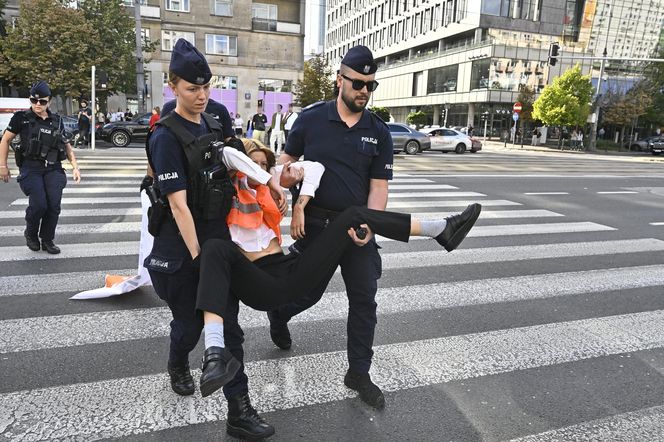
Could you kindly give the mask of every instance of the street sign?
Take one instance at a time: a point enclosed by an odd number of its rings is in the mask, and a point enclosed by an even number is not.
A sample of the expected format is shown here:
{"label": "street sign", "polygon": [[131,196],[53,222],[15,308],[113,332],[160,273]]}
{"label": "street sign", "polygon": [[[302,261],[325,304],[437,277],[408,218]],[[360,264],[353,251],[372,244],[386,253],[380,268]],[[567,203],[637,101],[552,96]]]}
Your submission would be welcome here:
{"label": "street sign", "polygon": [[515,112],[516,113],[513,113],[512,117],[515,122],[519,119],[519,114]]}
{"label": "street sign", "polygon": [[519,102],[515,102],[513,106],[513,111],[516,113],[520,113],[522,110],[522,104]]}

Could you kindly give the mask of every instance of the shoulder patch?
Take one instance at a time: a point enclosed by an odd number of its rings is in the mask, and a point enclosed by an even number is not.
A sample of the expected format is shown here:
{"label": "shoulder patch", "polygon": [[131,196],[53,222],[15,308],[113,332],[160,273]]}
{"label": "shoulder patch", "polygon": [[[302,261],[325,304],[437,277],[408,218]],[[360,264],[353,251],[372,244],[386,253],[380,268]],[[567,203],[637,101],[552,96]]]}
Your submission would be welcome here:
{"label": "shoulder patch", "polygon": [[326,101],[318,101],[320,102],[313,103],[309,105],[302,109],[302,112],[304,112],[318,107],[326,103]]}

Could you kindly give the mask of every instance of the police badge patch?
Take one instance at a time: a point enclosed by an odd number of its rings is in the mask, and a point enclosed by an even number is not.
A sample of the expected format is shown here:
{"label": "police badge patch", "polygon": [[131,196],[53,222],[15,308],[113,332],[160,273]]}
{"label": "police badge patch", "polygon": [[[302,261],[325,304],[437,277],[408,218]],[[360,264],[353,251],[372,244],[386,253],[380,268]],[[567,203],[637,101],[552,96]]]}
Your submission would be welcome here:
{"label": "police badge patch", "polygon": [[364,74],[368,74],[370,72],[371,66],[367,65],[365,65],[363,69]]}

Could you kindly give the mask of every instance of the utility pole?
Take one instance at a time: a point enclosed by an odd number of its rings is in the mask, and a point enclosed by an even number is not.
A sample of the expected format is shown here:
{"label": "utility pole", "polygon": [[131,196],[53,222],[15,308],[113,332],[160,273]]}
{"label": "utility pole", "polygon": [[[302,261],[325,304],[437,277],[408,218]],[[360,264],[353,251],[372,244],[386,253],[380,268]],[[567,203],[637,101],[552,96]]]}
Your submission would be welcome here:
{"label": "utility pole", "polygon": [[603,54],[604,58],[602,58],[600,64],[599,77],[596,91],[594,101],[593,120],[591,124],[591,129],[588,150],[591,151],[596,151],[597,134],[599,117],[600,107],[599,98],[601,94],[600,93],[606,60],[607,54],[607,50],[605,46]]}
{"label": "utility pole", "polygon": [[142,52],[142,30],[141,25],[140,4],[142,0],[134,0],[134,5],[136,48],[136,82],[138,102],[138,114],[142,115],[146,113],[145,98],[145,85],[144,70]]}
{"label": "utility pole", "polygon": [[91,122],[91,128],[90,126],[91,134],[91,138],[90,142],[91,150],[95,150],[96,127],[95,129],[96,111],[96,66],[92,64],[91,71],[91,101],[90,106],[92,111]]}

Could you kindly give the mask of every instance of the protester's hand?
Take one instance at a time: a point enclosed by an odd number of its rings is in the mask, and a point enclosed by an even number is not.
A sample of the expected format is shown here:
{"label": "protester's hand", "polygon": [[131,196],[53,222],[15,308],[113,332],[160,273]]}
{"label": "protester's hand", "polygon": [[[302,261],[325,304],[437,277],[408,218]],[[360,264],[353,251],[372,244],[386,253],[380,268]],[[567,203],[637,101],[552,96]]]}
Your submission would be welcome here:
{"label": "protester's hand", "polygon": [[292,187],[299,182],[304,178],[304,171],[300,168],[292,168],[290,162],[286,162],[283,166],[282,172],[280,178],[280,185],[285,188],[289,188]]}
{"label": "protester's hand", "polygon": [[291,236],[294,240],[298,240],[304,238],[305,234],[305,219],[304,210],[295,208],[293,212],[290,228]]}
{"label": "protester's hand", "polygon": [[73,178],[76,184],[80,183],[81,177],[80,171],[78,168],[74,168],[76,169],[73,169]]}
{"label": "protester's hand", "polygon": [[284,215],[288,208],[288,204],[287,199],[281,187],[274,177],[271,177],[267,184],[270,189],[271,195],[277,206],[281,214]]}
{"label": "protester's hand", "polygon": [[8,167],[9,166],[0,166],[0,178],[3,182],[8,183],[10,179],[11,175],[11,173]]}
{"label": "protester's hand", "polygon": [[357,246],[361,247],[368,243],[373,237],[373,233],[367,224],[359,225],[367,230],[367,235],[363,240],[359,238],[356,233],[354,228],[349,228],[348,233],[353,241]]}

